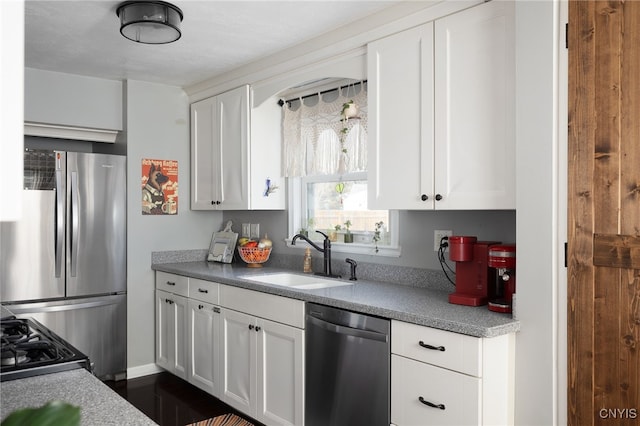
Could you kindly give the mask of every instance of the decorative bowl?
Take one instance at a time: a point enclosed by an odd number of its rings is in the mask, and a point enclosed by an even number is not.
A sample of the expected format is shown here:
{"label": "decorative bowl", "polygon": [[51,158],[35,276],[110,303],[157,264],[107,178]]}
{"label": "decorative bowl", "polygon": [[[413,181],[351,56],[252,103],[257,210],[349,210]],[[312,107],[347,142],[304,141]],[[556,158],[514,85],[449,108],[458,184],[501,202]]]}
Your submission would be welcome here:
{"label": "decorative bowl", "polygon": [[238,252],[242,260],[246,263],[248,267],[262,267],[262,263],[266,262],[269,258],[271,252],[271,248],[248,247],[240,246],[238,248]]}

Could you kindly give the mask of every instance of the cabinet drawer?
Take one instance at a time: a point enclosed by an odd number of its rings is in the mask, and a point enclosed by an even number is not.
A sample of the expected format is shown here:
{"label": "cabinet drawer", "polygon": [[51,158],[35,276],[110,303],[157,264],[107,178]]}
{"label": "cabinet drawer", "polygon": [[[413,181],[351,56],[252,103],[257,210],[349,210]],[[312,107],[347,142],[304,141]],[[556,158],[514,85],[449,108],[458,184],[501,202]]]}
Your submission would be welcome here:
{"label": "cabinet drawer", "polygon": [[478,377],[482,377],[482,339],[478,338],[398,321],[392,321],[391,346],[392,353],[452,370]]}
{"label": "cabinet drawer", "polygon": [[189,290],[189,279],[188,277],[157,271],[156,274],[156,289],[165,291],[183,296],[188,296]]}
{"label": "cabinet drawer", "polygon": [[259,317],[286,324],[302,329],[304,329],[305,313],[305,306],[303,301],[259,292],[225,285],[220,285],[220,304],[224,307]]}
{"label": "cabinet drawer", "polygon": [[[392,354],[391,401],[391,420],[396,426],[463,425],[477,425],[481,423],[481,407],[480,403],[481,379],[402,357]],[[436,407],[428,406],[426,402],[436,405]]]}
{"label": "cabinet drawer", "polygon": [[219,304],[219,284],[214,282],[193,278],[189,278],[189,298],[198,300],[206,302],[213,304]]}

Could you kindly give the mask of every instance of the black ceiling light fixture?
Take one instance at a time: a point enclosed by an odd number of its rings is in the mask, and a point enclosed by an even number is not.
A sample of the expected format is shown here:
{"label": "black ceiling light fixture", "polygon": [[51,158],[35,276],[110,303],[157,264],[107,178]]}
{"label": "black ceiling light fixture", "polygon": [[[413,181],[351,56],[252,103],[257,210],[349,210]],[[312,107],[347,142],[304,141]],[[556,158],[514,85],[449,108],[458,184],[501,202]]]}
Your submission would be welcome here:
{"label": "black ceiling light fixture", "polygon": [[117,7],[116,13],[120,19],[121,26],[120,31],[123,36],[133,41],[148,44],[164,44],[173,42],[181,38],[180,24],[183,19],[183,13],[179,8],[172,4],[162,1],[125,1]]}

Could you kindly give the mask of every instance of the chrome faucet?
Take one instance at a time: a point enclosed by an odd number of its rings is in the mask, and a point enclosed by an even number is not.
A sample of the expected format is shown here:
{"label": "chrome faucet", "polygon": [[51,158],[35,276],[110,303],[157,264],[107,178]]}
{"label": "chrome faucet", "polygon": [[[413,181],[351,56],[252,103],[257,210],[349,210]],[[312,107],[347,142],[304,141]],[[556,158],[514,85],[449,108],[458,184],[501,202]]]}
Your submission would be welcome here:
{"label": "chrome faucet", "polygon": [[291,245],[295,245],[296,240],[301,239],[305,240],[309,244],[317,250],[322,253],[323,253],[324,269],[323,273],[316,273],[316,275],[320,275],[328,277],[336,278],[340,278],[341,276],[332,274],[331,263],[331,242],[328,236],[324,233],[320,231],[315,231],[324,236],[323,248],[321,248],[313,242],[307,237],[301,234],[297,234],[292,238]]}

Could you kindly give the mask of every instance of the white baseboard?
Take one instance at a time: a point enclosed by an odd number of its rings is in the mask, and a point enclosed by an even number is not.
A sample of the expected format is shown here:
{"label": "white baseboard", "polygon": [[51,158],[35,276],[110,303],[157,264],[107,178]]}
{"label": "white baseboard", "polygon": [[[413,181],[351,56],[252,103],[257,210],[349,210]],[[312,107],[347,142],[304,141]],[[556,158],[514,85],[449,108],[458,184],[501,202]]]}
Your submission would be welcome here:
{"label": "white baseboard", "polygon": [[131,379],[145,376],[153,374],[159,373],[165,370],[158,366],[154,363],[150,364],[127,368],[127,379]]}

